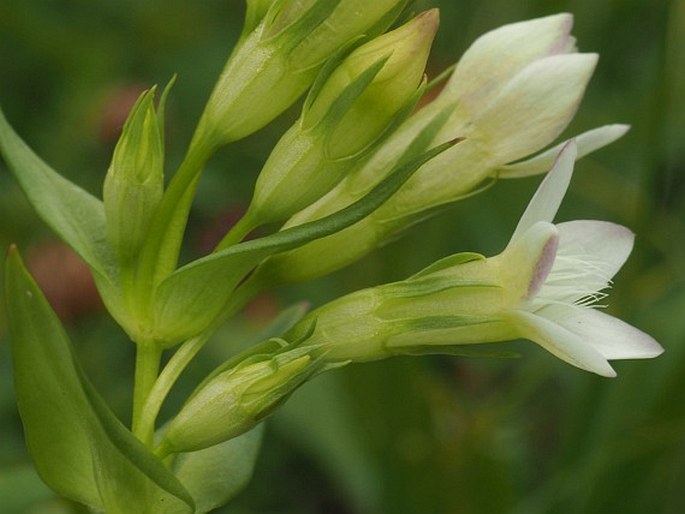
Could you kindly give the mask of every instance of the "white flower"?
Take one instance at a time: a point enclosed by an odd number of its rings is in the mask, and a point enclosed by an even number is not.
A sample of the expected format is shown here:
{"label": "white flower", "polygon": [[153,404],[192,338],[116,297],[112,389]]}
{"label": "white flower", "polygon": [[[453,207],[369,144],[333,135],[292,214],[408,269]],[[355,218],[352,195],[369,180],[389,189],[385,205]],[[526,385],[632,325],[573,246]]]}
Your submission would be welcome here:
{"label": "white flower", "polygon": [[[539,258],[524,301],[507,315],[521,335],[537,343],[558,357],[573,365],[604,376],[616,376],[608,361],[618,359],[651,358],[663,353],[663,349],[652,337],[596,308],[596,302],[605,297],[604,290],[610,286],[611,280],[626,260],[632,250],[634,235],[626,228],[609,222],[593,221],[573,221],[555,225],[554,233],[548,240]],[[548,228],[556,213],[570,182],[576,153],[575,143],[571,142],[564,147],[555,165],[544,180],[523,215],[506,250],[502,255],[505,260],[522,245],[528,245]]]}
{"label": "white flower", "polygon": [[365,361],[425,351],[440,353],[440,348],[497,342],[525,338],[537,343],[561,359],[577,367],[605,376],[616,376],[608,360],[655,357],[664,351],[652,337],[596,309],[596,302],[606,296],[604,291],[629,255],[633,244],[633,234],[623,226],[601,221],[575,221],[554,225],[552,221],[568,187],[577,153],[576,143],[572,140],[561,151],[553,167],[530,202],[505,250],[490,259],[476,254],[458,254],[445,258],[406,280],[359,291],[338,299],[310,313],[286,337],[292,340],[304,338],[321,359],[333,362]]}

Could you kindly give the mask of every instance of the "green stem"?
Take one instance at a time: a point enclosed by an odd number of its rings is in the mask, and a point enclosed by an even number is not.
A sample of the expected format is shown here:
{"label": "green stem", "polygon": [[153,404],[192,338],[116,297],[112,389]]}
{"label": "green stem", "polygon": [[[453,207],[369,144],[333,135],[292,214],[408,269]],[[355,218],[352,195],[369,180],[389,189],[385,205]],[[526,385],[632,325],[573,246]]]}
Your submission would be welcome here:
{"label": "green stem", "polygon": [[212,336],[225,321],[245,306],[261,289],[260,285],[248,280],[241,287],[237,288],[225,310],[223,315],[202,333],[184,342],[170,359],[149,391],[140,412],[139,428],[141,433],[153,433],[156,419],[169,392],[187,366]]}
{"label": "green stem", "polygon": [[154,427],[142,426],[141,421],[145,414],[145,408],[146,402],[155,383],[158,375],[162,351],[161,348],[154,344],[144,344],[140,343],[137,347],[133,401],[132,430],[134,434],[144,443],[149,446],[153,445]]}
{"label": "green stem", "polygon": [[140,426],[141,431],[149,433],[154,431],[155,422],[163,403],[171,389],[183,371],[208,340],[211,334],[204,333],[184,342],[179,348],[166,365],[152,386],[147,397],[141,413]]}
{"label": "green stem", "polygon": [[252,215],[250,210],[248,209],[244,216],[234,225],[222,239],[213,251],[218,251],[229,247],[240,242],[251,232],[258,226],[258,224]]}

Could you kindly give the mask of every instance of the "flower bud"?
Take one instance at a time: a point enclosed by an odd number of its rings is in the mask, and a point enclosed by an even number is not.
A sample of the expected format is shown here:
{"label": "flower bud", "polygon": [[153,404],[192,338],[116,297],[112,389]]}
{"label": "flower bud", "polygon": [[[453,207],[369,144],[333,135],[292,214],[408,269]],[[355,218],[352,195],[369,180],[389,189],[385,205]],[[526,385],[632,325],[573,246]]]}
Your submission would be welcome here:
{"label": "flower bud", "polygon": [[327,118],[334,109],[336,103],[358,76],[383,59],[387,59],[368,86],[358,96],[331,133],[327,135],[328,153],[334,160],[358,152],[377,137],[401,108],[414,96],[423,76],[431,45],[439,24],[439,10],[433,9],[419,15],[404,25],[365,44],[355,50],[333,72],[303,115],[302,123],[305,128],[314,126]]}
{"label": "flower bud", "polygon": [[[225,65],[203,114],[196,137],[210,141],[209,145],[219,145],[245,137],[264,126],[291,105],[311,85],[324,62],[359,35],[375,35],[383,32],[396,19],[408,0],[381,0],[370,2],[363,0],[290,0],[283,2],[252,2],[244,34]],[[261,21],[249,32],[249,27],[260,17]]]}
{"label": "flower bud", "polygon": [[112,160],[104,182],[103,194],[108,237],[122,260],[129,260],[135,257],[143,242],[152,216],[163,193],[163,135],[154,106],[155,87],[140,96],[130,113],[114,151]]}
{"label": "flower bud", "polygon": [[437,28],[439,11],[431,9],[406,24],[361,46],[350,54],[331,74],[305,109],[302,116],[281,139],[271,154],[258,178],[248,216],[254,219],[254,225],[285,219],[313,202],[339,182],[363,156],[363,150],[375,142],[398,115],[414,98],[422,78],[431,43]]}
{"label": "flower bud", "polygon": [[296,349],[287,352],[257,360],[252,359],[241,363],[235,367],[220,373],[210,380],[188,400],[179,413],[170,423],[164,434],[158,453],[165,454],[200,450],[235,437],[249,430],[267,416],[297,388],[305,382],[315,371],[307,349]]}

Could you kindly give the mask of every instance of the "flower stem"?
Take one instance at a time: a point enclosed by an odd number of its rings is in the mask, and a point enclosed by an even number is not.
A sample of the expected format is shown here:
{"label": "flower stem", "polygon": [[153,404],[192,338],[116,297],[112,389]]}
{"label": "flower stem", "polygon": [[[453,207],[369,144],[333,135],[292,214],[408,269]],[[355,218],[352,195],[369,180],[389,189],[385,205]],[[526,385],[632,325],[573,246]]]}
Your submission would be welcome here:
{"label": "flower stem", "polygon": [[219,251],[241,242],[245,237],[256,228],[257,224],[251,214],[249,209],[240,219],[228,232],[222,239],[213,251]]}
{"label": "flower stem", "polygon": [[140,410],[140,416],[137,426],[142,434],[153,434],[156,420],[162,405],[171,389],[181,374],[196,355],[224,322],[248,303],[260,290],[260,286],[248,281],[236,290],[225,310],[224,315],[219,318],[206,330],[202,333],[185,341],[167,363],[150,389]]}
{"label": "flower stem", "polygon": [[143,344],[137,346],[135,377],[133,400],[132,431],[143,443],[149,446],[153,445],[154,430],[154,426],[144,426],[141,422],[145,415],[145,408],[146,402],[157,379],[162,351],[158,345],[154,344]]}
{"label": "flower stem", "polygon": [[155,422],[162,405],[168,394],[182,372],[196,355],[202,348],[209,338],[211,334],[205,333],[185,341],[171,358],[150,388],[149,393],[145,398],[145,402],[141,410],[139,424],[141,432],[146,433],[153,433]]}

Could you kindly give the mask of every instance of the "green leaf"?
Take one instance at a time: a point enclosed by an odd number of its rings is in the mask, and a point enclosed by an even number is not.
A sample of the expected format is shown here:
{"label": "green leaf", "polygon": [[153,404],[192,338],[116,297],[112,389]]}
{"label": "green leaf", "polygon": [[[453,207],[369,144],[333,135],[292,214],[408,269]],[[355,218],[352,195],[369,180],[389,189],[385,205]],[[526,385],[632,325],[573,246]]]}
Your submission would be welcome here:
{"label": "green leaf", "polygon": [[116,260],[112,251],[107,242],[104,209],[101,201],[55,172],[32,151],[13,130],[0,109],[0,152],[28,199],[43,221],[47,224],[95,271],[104,277],[116,277]]}
{"label": "green leaf", "polygon": [[16,396],[28,447],[40,476],[53,490],[66,497],[109,513],[126,513],[140,511],[141,506],[147,506],[146,512],[192,512],[193,499],[169,470],[120,423],[88,381],[77,362],[69,340],[60,322],[24,266],[16,250],[12,248],[7,262],[6,281]]}
{"label": "green leaf", "polygon": [[108,242],[103,203],[98,199],[54,171],[33,152],[12,129],[0,108],[0,153],[31,204],[43,221],[84,260],[90,268],[103,299],[113,317],[123,326],[127,325],[128,316],[124,308],[118,285],[118,267],[116,257]]}
{"label": "green leaf", "polygon": [[176,475],[196,500],[196,514],[203,514],[228,503],[247,485],[252,476],[261,443],[263,428],[263,423],[247,433],[214,446],[195,452],[179,454],[174,461],[173,470]]}
{"label": "green leaf", "polygon": [[450,141],[429,150],[401,165],[363,198],[338,212],[318,220],[287,229],[269,236],[235,245],[192,262],[176,271],[161,283],[156,292],[155,305],[155,336],[157,340],[174,343],[202,332],[226,309],[233,290],[249,271],[265,258],[275,253],[289,250],[339,231],[361,220],[380,206],[405,183],[421,165],[453,145]]}

